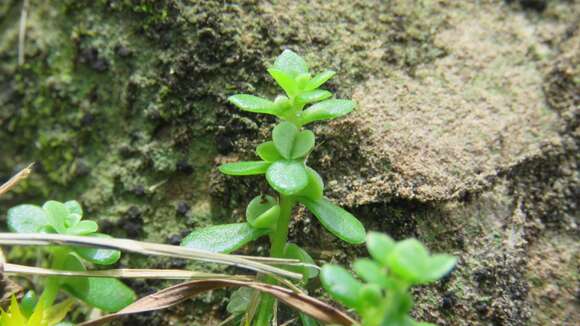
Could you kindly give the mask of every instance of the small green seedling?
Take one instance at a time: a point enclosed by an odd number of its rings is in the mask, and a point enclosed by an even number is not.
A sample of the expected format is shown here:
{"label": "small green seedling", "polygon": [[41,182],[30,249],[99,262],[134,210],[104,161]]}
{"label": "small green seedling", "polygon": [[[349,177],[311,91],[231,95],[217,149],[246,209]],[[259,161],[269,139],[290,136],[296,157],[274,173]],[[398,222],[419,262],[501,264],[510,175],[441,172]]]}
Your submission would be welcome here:
{"label": "small green seedling", "polygon": [[[98,232],[98,225],[94,221],[82,220],[83,211],[79,203],[75,201],[68,201],[64,203],[53,201],[48,201],[42,207],[26,204],[17,206],[8,210],[7,217],[7,223],[10,230],[17,233],[54,233],[95,237],[110,238],[110,236]],[[46,278],[43,292],[37,301],[32,292],[25,296],[26,301],[22,303],[25,311],[32,311],[32,307],[41,301],[44,307],[51,307],[61,289],[90,305],[109,312],[118,311],[134,301],[136,297],[135,293],[119,280],[111,278],[79,277],[62,277],[52,276]],[[82,247],[48,247],[47,250],[51,253],[50,267],[57,270],[86,271],[85,262],[99,265],[110,265],[116,263],[120,257],[120,252],[116,250]]]}
{"label": "small green seedling", "polygon": [[[361,222],[348,212],[334,204],[323,195],[324,185],[322,178],[316,171],[306,165],[307,158],[315,145],[315,134],[303,126],[318,121],[336,119],[349,113],[356,107],[352,100],[331,99],[333,93],[319,88],[336,73],[329,69],[312,77],[305,60],[291,50],[285,50],[267,71],[284,91],[286,95],[279,95],[274,101],[247,94],[232,95],[228,100],[240,109],[249,112],[273,115],[280,119],[280,123],[275,126],[272,132],[272,140],[260,144],[256,149],[256,154],[262,160],[222,164],[219,169],[222,173],[233,176],[264,175],[269,185],[277,192],[277,196],[263,194],[255,197],[246,208],[246,223],[241,223],[213,226],[195,230],[183,240],[182,245],[188,247],[226,253],[234,251],[251,241],[263,236],[269,236],[271,247],[270,253],[271,257],[298,258],[305,262],[312,262],[310,256],[301,248],[294,244],[287,243],[289,225],[293,208],[299,203],[305,206],[320,222],[328,231],[344,241],[353,244],[362,244],[365,240],[365,230]],[[265,299],[257,318],[257,325],[267,325],[272,315],[273,303]],[[302,271],[306,278],[315,277],[317,272],[304,267]]]}
{"label": "small green seedling", "polygon": [[323,266],[320,276],[324,288],[332,297],[346,306],[355,309],[362,319],[362,326],[396,325],[401,326],[433,325],[428,323],[417,322],[410,317],[409,313],[413,306],[413,300],[409,290],[411,286],[427,284],[436,281],[450,272],[457,262],[455,257],[444,254],[430,255],[426,248],[417,240],[412,238],[396,242],[387,235],[371,232],[367,238],[367,247],[372,259],[365,258],[356,260],[353,266],[354,271],[364,282],[357,280],[344,268],[334,265],[327,265]]}

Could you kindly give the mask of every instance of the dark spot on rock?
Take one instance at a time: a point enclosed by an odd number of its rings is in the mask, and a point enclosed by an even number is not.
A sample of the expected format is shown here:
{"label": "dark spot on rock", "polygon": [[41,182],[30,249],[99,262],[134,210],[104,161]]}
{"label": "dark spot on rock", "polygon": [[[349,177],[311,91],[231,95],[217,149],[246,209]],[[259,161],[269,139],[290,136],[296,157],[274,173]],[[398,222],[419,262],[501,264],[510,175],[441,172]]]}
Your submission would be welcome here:
{"label": "dark spot on rock", "polygon": [[85,127],[89,126],[95,122],[95,116],[91,113],[85,113],[81,118],[80,123],[81,127]]}
{"label": "dark spot on rock", "polygon": [[124,58],[128,57],[132,55],[132,51],[127,47],[119,44],[115,47],[115,51],[118,56]]}
{"label": "dark spot on rock", "polygon": [[193,165],[186,160],[181,160],[177,162],[176,167],[176,171],[189,175],[193,173],[194,170]]}
{"label": "dark spot on rock", "polygon": [[107,60],[101,57],[100,56],[98,50],[95,48],[86,48],[81,51],[79,58],[80,63],[89,65],[89,67],[98,72],[104,72],[109,69],[109,64]]}
{"label": "dark spot on rock", "polygon": [[489,309],[488,304],[484,302],[479,302],[475,304],[475,310],[481,315],[485,315],[488,313]]}
{"label": "dark spot on rock", "polygon": [[482,268],[475,270],[473,273],[473,279],[478,283],[480,287],[482,287],[486,284],[491,282],[493,279],[493,275],[491,271],[487,268]]}
{"label": "dark spot on rock", "polygon": [[547,5],[547,0],[520,0],[519,2],[524,9],[529,9],[534,10],[538,12],[542,12],[546,9]]}
{"label": "dark spot on rock", "polygon": [[141,213],[140,209],[135,206],[131,206],[127,211],[125,215],[119,222],[119,226],[126,231],[127,236],[130,238],[134,238],[138,237],[141,233],[143,225],[143,221],[141,217]]}
{"label": "dark spot on rock", "polygon": [[445,310],[449,310],[453,308],[455,305],[457,301],[457,300],[456,296],[452,293],[448,293],[444,295],[441,300],[441,309]]}
{"label": "dark spot on rock", "polygon": [[176,234],[172,234],[167,240],[168,243],[172,245],[179,245],[181,243],[182,237],[183,236]]}
{"label": "dark spot on rock", "polygon": [[177,204],[176,211],[178,215],[185,216],[188,212],[190,210],[190,206],[185,202],[181,202]]}
{"label": "dark spot on rock", "polygon": [[104,219],[104,220],[99,221],[99,228],[101,233],[109,234],[114,230],[115,226],[115,224],[109,220],[108,219]]}
{"label": "dark spot on rock", "polygon": [[216,147],[216,148],[219,154],[225,155],[229,153],[233,150],[233,145],[231,139],[225,135],[221,134],[219,134],[215,137]]}
{"label": "dark spot on rock", "polygon": [[146,193],[145,188],[143,186],[139,185],[139,186],[134,187],[132,191],[135,195],[141,197],[145,195]]}
{"label": "dark spot on rock", "polygon": [[77,159],[75,163],[74,176],[79,177],[86,176],[90,174],[91,170],[90,166],[86,160],[82,159]]}

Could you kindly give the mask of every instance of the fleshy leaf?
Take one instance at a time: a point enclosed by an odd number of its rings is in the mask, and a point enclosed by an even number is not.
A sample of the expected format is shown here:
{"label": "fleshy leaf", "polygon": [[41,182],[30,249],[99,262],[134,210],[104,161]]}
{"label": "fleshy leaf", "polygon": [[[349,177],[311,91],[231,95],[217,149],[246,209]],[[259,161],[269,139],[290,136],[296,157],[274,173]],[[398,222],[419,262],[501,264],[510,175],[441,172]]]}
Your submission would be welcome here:
{"label": "fleshy leaf", "polygon": [[279,160],[283,159],[283,158],[277,150],[272,140],[261,144],[256,148],[256,153],[259,157],[265,161],[270,162],[278,161]]}
{"label": "fleshy leaf", "polygon": [[367,236],[367,248],[370,254],[376,262],[380,262],[383,266],[387,266],[388,262],[388,258],[390,254],[395,246],[395,241],[387,235],[381,233],[375,232],[370,232]]}
{"label": "fleshy leaf", "polygon": [[7,213],[7,224],[10,231],[18,233],[36,233],[40,232],[42,228],[48,225],[48,222],[45,211],[40,207],[35,205],[23,204],[24,205],[19,205],[9,209]]}
{"label": "fleshy leaf", "polygon": [[266,174],[266,178],[271,187],[280,193],[289,196],[297,194],[308,185],[308,175],[304,165],[302,162],[294,161],[278,161],[273,163],[268,169]]}
{"label": "fleshy leaf", "polygon": [[75,225],[65,230],[67,234],[76,235],[87,235],[96,232],[98,229],[98,225],[96,222],[88,220],[84,220],[79,222]]}
{"label": "fleshy leaf", "polygon": [[229,102],[233,104],[240,109],[249,112],[266,114],[277,115],[279,106],[272,101],[266,99],[251,95],[245,94],[239,94],[228,97]]}
{"label": "fleshy leaf", "polygon": [[[293,243],[287,243],[284,250],[284,257],[290,259],[297,259],[303,263],[315,265],[315,263],[311,256],[303,249],[297,245]],[[305,282],[309,279],[314,278],[318,275],[318,271],[315,267],[297,266],[288,266],[287,269],[294,272],[302,274]]]}
{"label": "fleshy leaf", "polygon": [[295,139],[299,132],[297,127],[293,124],[289,122],[285,121],[275,126],[272,133],[273,142],[277,150],[284,158],[289,159],[291,158],[293,148]]}
{"label": "fleshy leaf", "polygon": [[65,227],[70,227],[76,225],[82,218],[83,213],[82,208],[78,202],[73,200],[64,203],[64,204],[67,209],[69,213],[66,219],[65,220]]}
{"label": "fleshy leaf", "polygon": [[237,223],[235,224],[228,224],[211,226],[204,228],[200,228],[195,230],[182,240],[181,245],[186,247],[218,253],[229,253],[238,249],[249,242],[255,240],[269,232],[265,229],[257,229],[253,228],[247,223]]}
{"label": "fleshy leaf", "polygon": [[342,240],[352,244],[360,244],[365,242],[365,237],[366,235],[364,227],[358,219],[345,210],[335,205],[327,199],[323,197],[317,200],[313,200],[309,198],[301,197],[299,199],[317,218],[327,230]]}
{"label": "fleshy leaf", "polygon": [[304,130],[297,134],[292,148],[291,155],[291,159],[297,159],[303,157],[314,147],[315,141],[315,137],[313,132],[309,130]]}
{"label": "fleshy leaf", "polygon": [[320,199],[323,195],[324,187],[324,183],[322,177],[313,169],[309,167],[305,167],[308,175],[308,186],[303,189],[297,196],[308,198],[312,200],[316,200]]}
{"label": "fleshy leaf", "polygon": [[382,290],[380,286],[376,284],[364,284],[360,290],[358,296],[362,304],[366,306],[378,306],[382,298]]}
{"label": "fleshy leaf", "polygon": [[43,206],[43,208],[46,214],[47,219],[49,223],[57,232],[62,234],[65,233],[65,220],[68,218],[69,212],[64,204],[56,201],[50,201],[46,202]]}
{"label": "fleshy leaf", "polygon": [[306,84],[305,89],[306,90],[308,91],[313,90],[319,87],[333,77],[336,73],[336,72],[331,70],[327,70],[315,76]]}
{"label": "fleshy leaf", "polygon": [[234,314],[240,314],[246,312],[249,305],[252,297],[255,291],[255,290],[247,287],[243,287],[234,291],[230,297],[229,303],[226,308],[229,313]]}
{"label": "fleshy leaf", "polygon": [[289,74],[280,69],[270,68],[266,71],[270,72],[269,73],[278,84],[286,93],[289,97],[295,96],[298,92],[298,85],[296,81],[291,74]]}
{"label": "fleshy leaf", "polygon": [[268,169],[271,163],[262,161],[248,161],[244,162],[240,162],[228,163],[223,164],[218,167],[219,171],[223,173],[223,174],[235,176],[252,175],[264,174]]}
{"label": "fleshy leaf", "polygon": [[82,207],[78,202],[74,200],[71,200],[64,203],[65,206],[69,212],[70,213],[74,213],[80,215],[81,217],[83,216],[83,212]]}
{"label": "fleshy leaf", "polygon": [[427,249],[417,240],[413,238],[410,238],[397,243],[389,256],[387,261],[389,269],[395,274],[401,278],[411,283],[417,284],[423,282],[423,274],[427,271],[429,256]]}
{"label": "fleshy leaf", "polygon": [[21,309],[23,313],[27,318],[31,316],[38,301],[38,298],[35,292],[36,291],[30,290],[25,293],[21,300]]}
{"label": "fleshy leaf", "polygon": [[453,256],[445,254],[436,254],[438,255],[433,255],[429,258],[428,265],[427,269],[423,275],[422,282],[432,282],[437,280],[441,278],[451,271],[457,262],[457,258]]}
{"label": "fleshy leaf", "polygon": [[278,69],[283,71],[287,74],[293,77],[303,73],[308,73],[308,66],[303,58],[294,52],[290,50],[284,50],[282,54],[278,56],[274,63],[273,68]]}
{"label": "fleshy leaf", "polygon": [[332,99],[317,103],[311,106],[305,110],[302,114],[302,121],[303,125],[316,121],[334,119],[345,115],[351,112],[355,108],[355,104],[352,100]]}
{"label": "fleshy leaf", "polygon": [[296,98],[303,103],[313,103],[321,101],[330,98],[332,95],[332,93],[328,91],[324,90],[311,90],[313,91],[308,91],[303,93]]}
{"label": "fleshy leaf", "polygon": [[359,294],[363,284],[356,280],[350,273],[340,266],[332,265],[326,265],[322,267],[320,275],[321,282],[325,290],[334,298],[346,306],[351,308],[358,309],[360,306],[358,299]]}
{"label": "fleshy leaf", "polygon": [[357,259],[353,265],[353,269],[358,276],[366,282],[371,283],[377,284],[382,286],[385,285],[385,281],[386,275],[385,270],[379,264],[372,260],[367,258],[363,258],[361,259]]}
{"label": "fleshy leaf", "polygon": [[[99,248],[83,247],[73,247],[74,251],[82,258],[95,264],[102,265],[110,265],[115,263],[119,260],[121,255],[120,251],[116,250]],[[94,233],[90,235],[91,237],[106,238],[113,238],[106,234]]]}
{"label": "fleshy leaf", "polygon": [[248,205],[246,209],[246,217],[248,222],[252,227],[257,228],[264,228],[273,229],[276,227],[276,223],[280,214],[280,207],[277,202],[277,200],[270,196],[256,196]]}
{"label": "fleshy leaf", "polygon": [[[117,279],[111,278],[81,277],[68,277],[63,279],[63,289],[75,297],[92,306],[108,312],[114,312],[118,311],[135,301],[136,297],[135,293],[123,283]],[[81,262],[74,255],[68,255],[65,264],[65,269],[73,271],[84,271],[85,269]]]}

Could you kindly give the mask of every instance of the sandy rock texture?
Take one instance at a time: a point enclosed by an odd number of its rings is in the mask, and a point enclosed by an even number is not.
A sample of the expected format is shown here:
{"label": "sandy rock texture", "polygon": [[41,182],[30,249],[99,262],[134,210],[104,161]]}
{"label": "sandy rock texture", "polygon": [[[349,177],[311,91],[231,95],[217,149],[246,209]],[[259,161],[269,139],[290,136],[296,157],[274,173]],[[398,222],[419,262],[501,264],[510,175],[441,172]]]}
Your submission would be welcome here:
{"label": "sandy rock texture", "polygon": [[[0,182],[32,160],[38,162],[34,176],[0,201],[0,224],[4,226],[5,210],[18,203],[77,198],[104,230],[116,236],[176,244],[194,227],[243,220],[243,210],[249,199],[268,189],[263,178],[229,178],[216,173],[219,162],[256,158],[252,148],[270,136],[273,119],[237,111],[225,99],[236,91],[274,97],[278,91],[264,70],[285,47],[303,54],[314,70],[332,68],[339,73],[327,86],[340,97],[356,99],[357,111],[345,119],[313,125],[318,145],[308,161],[325,179],[328,196],[360,217],[369,230],[385,231],[396,238],[417,237],[435,251],[451,252],[461,258],[453,274],[434,285],[416,289],[416,318],[442,325],[575,325],[580,320],[578,294],[579,245],[578,226],[580,187],[578,164],[580,93],[580,2],[571,0],[452,1],[436,0],[391,1],[367,0],[304,1],[220,0],[194,1],[30,1],[23,46],[19,46],[22,0],[0,1]],[[127,318],[120,325],[213,325],[226,318],[227,291],[216,291],[190,303],[162,312]],[[347,265],[354,257],[367,254],[363,247],[347,246],[325,232],[312,216],[298,208],[291,226],[290,238],[308,249],[318,263],[333,261]],[[119,266],[168,268],[201,268],[195,264],[127,255]],[[140,294],[150,293],[170,282],[131,281]],[[267,250],[265,241],[243,249],[243,254],[264,254]],[[22,250],[10,252],[9,259],[26,260],[31,256]],[[323,297],[314,283],[310,291]],[[25,63],[16,63],[20,52]]]}

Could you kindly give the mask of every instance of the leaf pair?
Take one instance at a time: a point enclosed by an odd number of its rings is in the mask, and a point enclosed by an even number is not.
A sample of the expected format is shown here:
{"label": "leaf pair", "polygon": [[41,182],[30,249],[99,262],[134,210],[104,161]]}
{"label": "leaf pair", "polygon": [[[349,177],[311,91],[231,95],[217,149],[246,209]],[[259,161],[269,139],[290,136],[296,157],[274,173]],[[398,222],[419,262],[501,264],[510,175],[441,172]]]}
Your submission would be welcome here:
{"label": "leaf pair", "polygon": [[436,280],[442,277],[452,269],[456,262],[456,258],[448,255],[430,255],[425,247],[417,239],[412,239],[396,242],[386,235],[372,232],[367,235],[367,247],[373,259],[358,259],[354,264],[353,269],[364,283],[354,278],[351,273],[339,266],[333,265],[324,265],[321,272],[321,282],[330,295],[343,304],[356,310],[363,316],[363,324],[371,326],[388,324],[415,325],[429,325],[425,323],[419,323],[407,316],[413,305],[411,294],[407,291],[410,284],[425,284]]}
{"label": "leaf pair", "polygon": [[442,254],[430,255],[425,246],[416,239],[412,238],[397,242],[386,235],[378,233],[370,233],[368,237],[367,244],[368,250],[372,257],[384,267],[388,268],[391,273],[411,284],[427,284],[437,280],[447,274],[457,262],[457,258],[446,254]]}
{"label": "leaf pair", "polygon": [[[7,215],[7,223],[10,230],[17,233],[55,233],[73,235],[84,235],[104,238],[110,236],[96,232],[99,226],[94,221],[82,220],[83,211],[79,203],[75,201],[69,201],[62,203],[55,201],[48,201],[41,208],[35,205],[25,204],[14,207],[9,209]],[[93,248],[74,247],[73,250],[83,258],[93,263],[101,265],[111,265],[118,261],[120,257],[120,252],[116,250],[101,249]]]}

